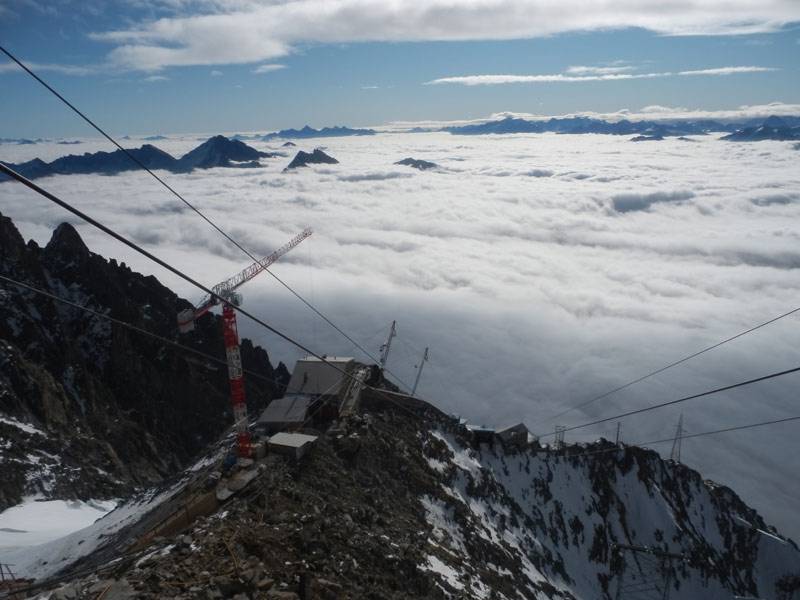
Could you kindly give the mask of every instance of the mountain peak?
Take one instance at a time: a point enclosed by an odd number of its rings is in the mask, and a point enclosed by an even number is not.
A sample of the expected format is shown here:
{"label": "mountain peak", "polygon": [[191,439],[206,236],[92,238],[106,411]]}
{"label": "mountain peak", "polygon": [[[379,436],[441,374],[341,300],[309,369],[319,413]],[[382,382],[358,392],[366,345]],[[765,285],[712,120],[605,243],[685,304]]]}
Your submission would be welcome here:
{"label": "mountain peak", "polygon": [[323,152],[321,149],[317,148],[311,153],[300,150],[285,170],[306,166],[310,164],[338,164],[339,161]]}
{"label": "mountain peak", "polygon": [[62,222],[54,231],[50,240],[45,248],[45,252],[49,254],[56,253],[61,254],[65,254],[70,257],[84,257],[89,255],[90,251],[75,228],[67,222]]}
{"label": "mountain peak", "polygon": [[15,260],[19,258],[24,251],[25,247],[24,240],[10,218],[4,216],[0,212],[0,264],[7,259]]}

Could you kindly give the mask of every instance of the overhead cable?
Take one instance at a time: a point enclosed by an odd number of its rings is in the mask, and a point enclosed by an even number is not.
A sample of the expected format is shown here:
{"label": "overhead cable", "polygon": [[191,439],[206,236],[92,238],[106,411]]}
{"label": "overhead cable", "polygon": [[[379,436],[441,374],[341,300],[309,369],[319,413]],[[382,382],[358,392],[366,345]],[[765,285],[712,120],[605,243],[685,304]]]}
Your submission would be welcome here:
{"label": "overhead cable", "polygon": [[[0,161],[0,172],[4,173],[71,213],[144,256],[207,294],[221,303],[228,302],[212,290],[194,279],[179,269],[166,262],[120,234],[34,183]],[[357,382],[355,376],[276,328],[239,306],[231,304],[233,309],[286,341],[332,368],[347,378]],[[411,412],[397,401],[373,386],[364,386],[383,395],[389,400],[402,409]]]}
{"label": "overhead cable", "polygon": [[[227,361],[216,357],[191,347],[184,345],[132,324],[64,298],[23,282],[18,281],[0,274],[0,280],[70,306],[128,329],[147,336],[158,341],[197,355],[227,367]],[[283,383],[247,369],[242,369],[247,375],[282,386]]]}
{"label": "overhead cable", "polygon": [[[800,420],[800,416],[793,416],[784,418],[737,426],[733,426],[714,430],[690,434],[684,434],[678,437],[677,439],[686,439],[707,436],[711,435],[773,425]],[[623,449],[623,447],[616,446],[574,454],[568,451],[565,456],[572,458],[614,452]],[[634,446],[643,447],[654,444],[673,442],[677,437],[673,436],[672,437],[626,444],[625,447],[630,447]]]}
{"label": "overhead cable", "polygon": [[[6,48],[0,45],[0,50],[14,62],[110,142],[138,166],[149,174],[189,208],[197,214],[220,234],[252,260],[257,263],[261,261],[195,206],[187,200],[178,192],[134,155],[118,143],[115,139],[22,62]],[[265,269],[272,277],[304,304],[356,347],[360,349],[365,355],[376,363],[380,362],[375,357],[284,281],[269,269]],[[400,383],[409,388],[411,387],[388,369],[384,369]]]}
{"label": "overhead cable", "polygon": [[725,339],[660,368],[655,370],[577,405],[571,407],[553,416],[546,418],[543,422],[550,422],[575,410],[580,409],[654,376],[732,341],[795,313],[800,312],[800,307],[791,310]]}
{"label": "overhead cable", "polygon": [[[691,400],[707,396],[779,377],[800,371],[800,366],[795,368],[789,369],[752,379],[717,388],[700,393],[626,412],[579,425],[564,428],[563,431],[567,432],[611,421],[681,403]],[[555,433],[548,433],[539,437],[555,435]]]}

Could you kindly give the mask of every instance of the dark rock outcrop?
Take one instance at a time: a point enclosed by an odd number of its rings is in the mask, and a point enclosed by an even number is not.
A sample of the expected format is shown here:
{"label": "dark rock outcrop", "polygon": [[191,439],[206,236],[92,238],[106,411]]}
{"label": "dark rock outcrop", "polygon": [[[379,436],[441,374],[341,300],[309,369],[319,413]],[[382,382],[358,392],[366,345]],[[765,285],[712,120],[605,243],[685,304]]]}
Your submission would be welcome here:
{"label": "dark rock outcrop", "polygon": [[432,162],[420,159],[416,159],[409,157],[396,162],[395,164],[400,165],[408,166],[420,170],[426,170],[431,169],[438,168],[437,164]]}
{"label": "dark rock outcrop", "polygon": [[328,155],[319,148],[310,153],[303,151],[299,151],[291,162],[284,170],[288,170],[300,167],[304,167],[310,164],[338,164],[339,161]]}
{"label": "dark rock outcrop", "polygon": [[[217,362],[111,323],[103,318],[0,280],[0,459],[4,471],[0,487],[0,511],[36,493],[46,498],[79,499],[121,497],[137,486],[150,485],[180,469],[231,424],[227,375],[220,317],[208,314],[197,321],[197,329],[189,335],[176,337],[176,312],[191,306],[153,278],[135,272],[125,265],[90,252],[73,226],[61,223],[44,249],[33,242],[26,244],[9,218],[0,216],[0,274],[27,284],[215,357]],[[245,375],[248,406],[255,413],[281,392],[289,375],[283,365],[273,368],[265,351],[244,339],[241,346],[244,368],[254,375]]]}

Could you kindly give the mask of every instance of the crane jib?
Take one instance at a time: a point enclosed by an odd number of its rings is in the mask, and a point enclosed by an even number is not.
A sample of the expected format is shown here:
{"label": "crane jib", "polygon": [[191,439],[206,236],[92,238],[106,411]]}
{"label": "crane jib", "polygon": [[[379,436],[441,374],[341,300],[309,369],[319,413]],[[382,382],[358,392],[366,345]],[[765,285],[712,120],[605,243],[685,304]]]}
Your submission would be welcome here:
{"label": "crane jib", "polygon": [[193,321],[203,315],[221,302],[220,298],[224,301],[228,301],[238,305],[239,297],[234,291],[239,287],[265,270],[282,256],[295,247],[314,232],[310,228],[306,228],[301,233],[266,257],[250,265],[234,276],[212,287],[213,295],[207,295],[195,308],[182,311],[178,316],[179,329],[184,333],[194,328]]}

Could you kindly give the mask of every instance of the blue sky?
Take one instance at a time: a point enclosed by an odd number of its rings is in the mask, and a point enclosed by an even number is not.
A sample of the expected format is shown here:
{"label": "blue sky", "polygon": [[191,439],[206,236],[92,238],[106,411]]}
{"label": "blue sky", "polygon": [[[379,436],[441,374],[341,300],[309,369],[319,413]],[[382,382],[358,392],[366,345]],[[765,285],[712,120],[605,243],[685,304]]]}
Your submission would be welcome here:
{"label": "blue sky", "polygon": [[[469,3],[435,0],[425,4],[366,0],[304,0],[261,2],[249,0],[136,0],[99,3],[62,1],[43,4],[28,0],[0,6],[0,41],[93,117],[117,134],[270,130],[307,124],[368,126],[394,121],[473,119],[504,111],[550,114],[590,111],[602,113],[654,105],[711,111],[771,103],[800,104],[800,3],[784,0],[733,0],[718,10],[701,1],[643,3],[637,8],[612,0],[602,10],[586,0],[564,0],[552,13],[544,1],[490,0]],[[6,115],[0,137],[51,137],[88,135],[87,128],[26,75],[0,66],[0,104]],[[508,83],[508,75],[529,80]]]}

